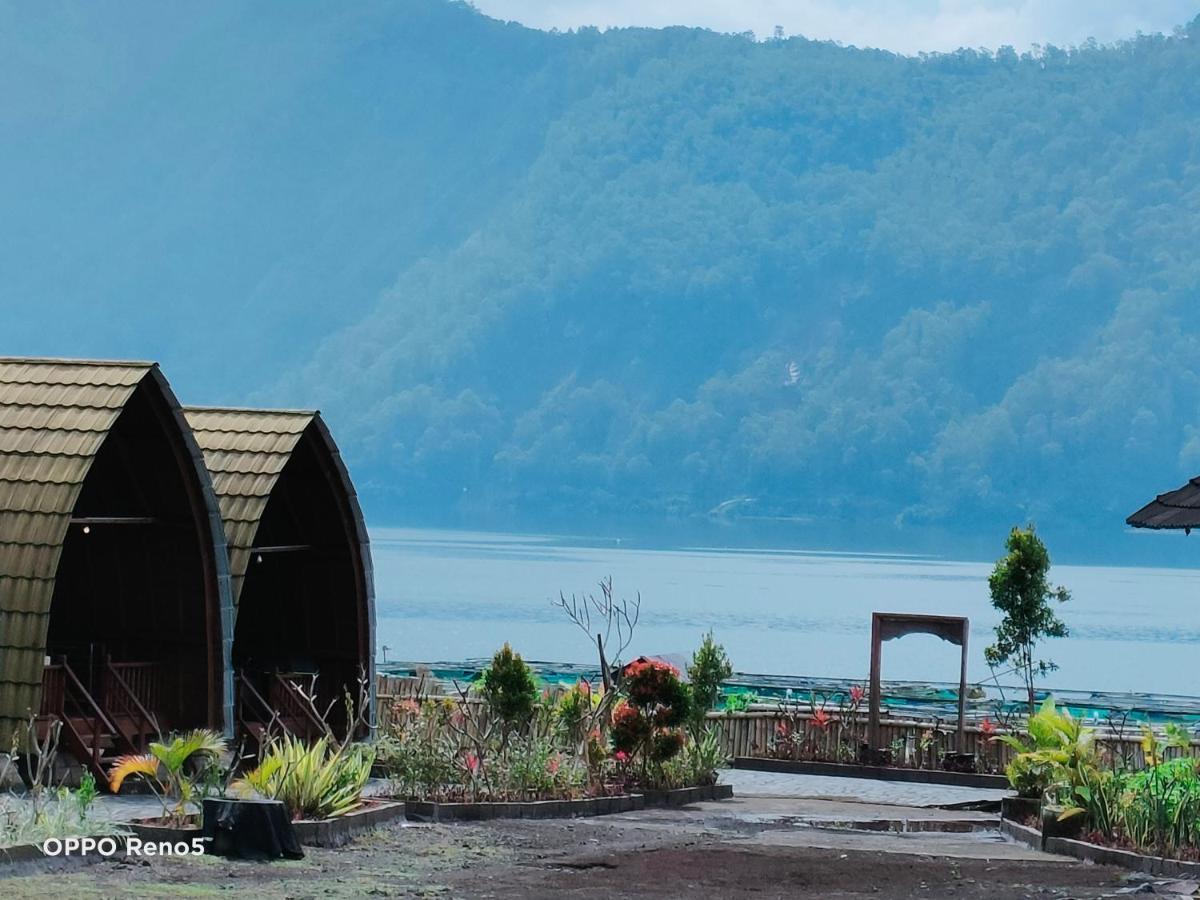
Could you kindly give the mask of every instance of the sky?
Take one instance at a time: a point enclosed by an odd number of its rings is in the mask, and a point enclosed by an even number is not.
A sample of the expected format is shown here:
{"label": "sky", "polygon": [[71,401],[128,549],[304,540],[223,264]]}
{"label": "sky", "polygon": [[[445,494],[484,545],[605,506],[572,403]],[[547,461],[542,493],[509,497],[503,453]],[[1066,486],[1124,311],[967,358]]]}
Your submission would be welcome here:
{"label": "sky", "polygon": [[1024,51],[1035,44],[1073,45],[1092,38],[1104,43],[1132,36],[1137,32],[1169,32],[1200,14],[1200,0],[1004,0],[473,0],[476,7],[494,18],[517,21],[530,27],[567,29],[592,24],[600,27],[689,25],[729,32],[754,31],[759,38],[770,36],[777,24],[789,35],[833,40],[862,47],[875,47],[910,54],[922,51],[948,51],[963,47],[994,49],[1005,44]]}

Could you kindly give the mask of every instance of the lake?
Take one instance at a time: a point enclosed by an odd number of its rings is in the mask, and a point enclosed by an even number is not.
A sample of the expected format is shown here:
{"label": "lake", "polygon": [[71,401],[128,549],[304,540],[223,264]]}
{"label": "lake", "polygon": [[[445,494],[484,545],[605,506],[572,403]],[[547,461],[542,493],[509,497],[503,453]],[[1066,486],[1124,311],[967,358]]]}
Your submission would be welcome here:
{"label": "lake", "polygon": [[[598,580],[611,574],[617,596],[642,594],[641,616],[630,653],[689,653],[708,629],[724,644],[738,672],[867,678],[871,611],[967,615],[971,621],[970,678],[978,681],[990,676],[982,655],[997,619],[989,604],[986,580],[992,562],[960,562],[913,556],[707,548],[652,549],[623,542],[540,536],[381,528],[371,532],[377,591],[378,644],[390,660],[453,661],[490,656],[505,640],[530,660],[594,663],[595,649],[551,602],[560,593],[598,593]],[[1072,590],[1073,600],[1059,608],[1072,636],[1045,644],[1043,654],[1061,666],[1044,683],[1050,687],[1092,690],[1200,694],[1200,574],[1193,570],[1055,565],[1051,578]],[[884,644],[885,679],[957,681],[958,648],[919,634]]]}

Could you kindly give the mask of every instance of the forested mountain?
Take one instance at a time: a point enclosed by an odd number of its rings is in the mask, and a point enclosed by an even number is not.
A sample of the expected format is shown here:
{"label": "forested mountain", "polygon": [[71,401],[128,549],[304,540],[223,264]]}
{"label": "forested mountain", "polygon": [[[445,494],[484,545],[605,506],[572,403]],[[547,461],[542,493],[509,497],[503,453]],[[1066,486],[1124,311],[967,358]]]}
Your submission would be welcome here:
{"label": "forested mountain", "polygon": [[536,32],[439,0],[347,4],[213,3],[185,11],[167,4],[0,4],[1,182],[7,213],[0,253],[6,353],[144,355],[162,360],[180,393],[199,401],[319,405],[334,424],[374,522],[593,527],[594,523],[794,522],[798,541],[829,535],[989,532],[1027,518],[1070,535],[1119,536],[1125,514],[1200,470],[1200,142],[1200,25],[1109,46],[906,57],[795,38],[766,42],[690,29]]}

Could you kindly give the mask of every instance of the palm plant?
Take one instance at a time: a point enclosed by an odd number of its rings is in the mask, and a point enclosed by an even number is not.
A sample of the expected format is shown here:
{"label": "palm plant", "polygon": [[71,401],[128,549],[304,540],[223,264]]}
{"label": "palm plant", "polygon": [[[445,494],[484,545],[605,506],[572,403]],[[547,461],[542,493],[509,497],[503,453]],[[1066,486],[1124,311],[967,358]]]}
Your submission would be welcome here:
{"label": "palm plant", "polygon": [[[128,776],[141,776],[163,804],[164,817],[175,825],[183,824],[190,807],[199,810],[199,802],[205,794],[205,786],[227,750],[226,740],[216,732],[206,729],[196,729],[185,733],[176,735],[166,742],[151,742],[148,754],[121,756],[115,760],[109,771],[109,788],[116,794]],[[168,799],[176,800],[173,808],[168,807]],[[197,770],[195,760],[201,760],[204,764]]]}

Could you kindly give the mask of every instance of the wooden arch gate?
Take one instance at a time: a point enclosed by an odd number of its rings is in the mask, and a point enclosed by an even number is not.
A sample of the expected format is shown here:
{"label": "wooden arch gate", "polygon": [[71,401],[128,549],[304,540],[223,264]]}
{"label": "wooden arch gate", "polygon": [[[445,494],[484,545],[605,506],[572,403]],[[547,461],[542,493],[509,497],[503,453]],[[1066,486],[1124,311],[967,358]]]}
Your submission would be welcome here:
{"label": "wooden arch gate", "polygon": [[961,655],[956,736],[959,753],[965,752],[964,722],[967,678],[967,665],[969,622],[967,617],[958,617],[900,613],[886,613],[874,612],[872,619],[868,738],[871,750],[879,748],[881,693],[881,658],[883,642],[912,634],[929,634],[961,647]]}

